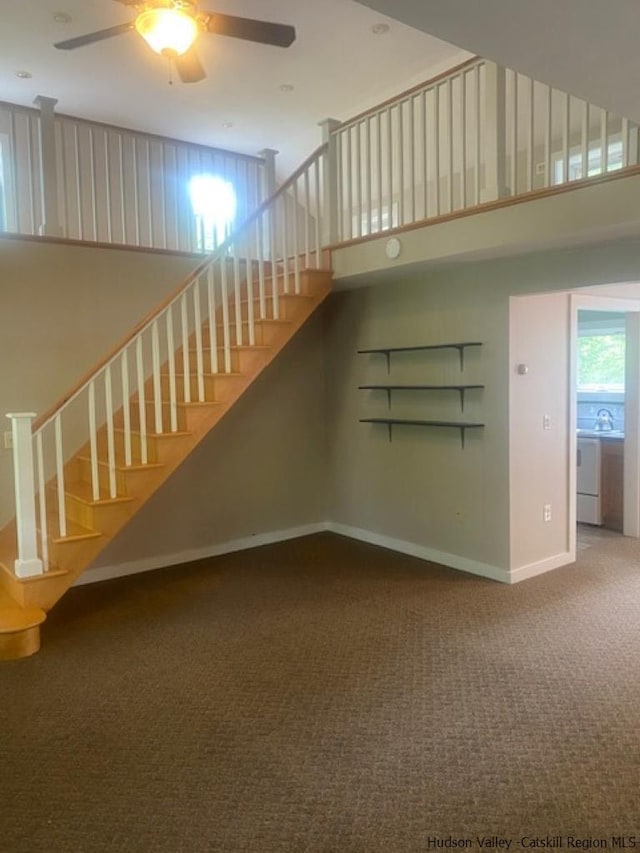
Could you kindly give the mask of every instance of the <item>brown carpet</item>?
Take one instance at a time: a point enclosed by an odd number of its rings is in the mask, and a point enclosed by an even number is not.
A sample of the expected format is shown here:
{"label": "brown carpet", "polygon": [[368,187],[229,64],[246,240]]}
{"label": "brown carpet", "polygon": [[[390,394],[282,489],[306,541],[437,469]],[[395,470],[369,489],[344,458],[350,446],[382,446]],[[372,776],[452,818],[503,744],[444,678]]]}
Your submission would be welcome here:
{"label": "brown carpet", "polygon": [[468,839],[476,851],[478,836],[499,835],[512,840],[511,850],[522,849],[521,836],[562,836],[560,849],[573,849],[567,837],[611,839],[640,833],[640,545],[618,536],[592,541],[580,550],[577,564],[510,588],[326,533],[174,569],[72,590],[49,617],[39,656],[0,666],[0,803],[0,850],[8,852],[185,851],[351,853],[424,851],[449,838]]}

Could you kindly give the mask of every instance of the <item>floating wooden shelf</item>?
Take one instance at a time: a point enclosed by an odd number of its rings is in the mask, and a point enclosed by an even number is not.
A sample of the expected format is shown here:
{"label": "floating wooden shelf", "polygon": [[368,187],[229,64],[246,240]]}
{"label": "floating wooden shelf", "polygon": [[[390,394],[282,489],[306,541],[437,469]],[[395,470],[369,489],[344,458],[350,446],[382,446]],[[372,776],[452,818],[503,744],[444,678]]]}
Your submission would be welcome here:
{"label": "floating wooden shelf", "polygon": [[467,429],[477,429],[484,428],[485,424],[479,423],[448,421],[424,420],[415,420],[388,418],[365,418],[360,420],[361,423],[384,424],[388,425],[389,441],[392,442],[392,429],[394,425],[431,427],[448,428],[457,428],[460,432],[461,446],[464,450],[465,442],[465,433]]}
{"label": "floating wooden shelf", "polygon": [[458,391],[460,399],[461,411],[464,411],[464,406],[465,392],[474,389],[484,389],[484,385],[477,384],[459,385],[393,385],[377,384],[375,385],[365,385],[359,386],[359,390],[384,390],[387,392],[388,404],[389,410],[391,407],[391,397],[392,391]]}
{"label": "floating wooden shelf", "polygon": [[390,373],[390,368],[391,354],[400,352],[421,351],[447,349],[454,349],[458,351],[460,360],[460,370],[464,370],[464,349],[471,347],[477,347],[482,346],[482,342],[457,342],[453,343],[448,343],[432,345],[426,345],[402,347],[383,347],[368,349],[358,350],[358,354],[385,354],[387,361],[387,368]]}

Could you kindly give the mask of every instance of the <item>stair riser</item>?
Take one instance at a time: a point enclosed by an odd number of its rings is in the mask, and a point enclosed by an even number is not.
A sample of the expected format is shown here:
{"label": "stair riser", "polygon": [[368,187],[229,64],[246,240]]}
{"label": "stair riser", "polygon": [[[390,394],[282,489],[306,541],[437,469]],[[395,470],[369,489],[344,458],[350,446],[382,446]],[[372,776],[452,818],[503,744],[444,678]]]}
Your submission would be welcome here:
{"label": "stair riser", "polygon": [[[231,372],[238,373],[245,373],[253,369],[262,354],[245,349],[230,349],[229,355],[230,359]],[[224,372],[225,364],[225,355],[223,347],[219,346],[215,349],[217,353],[217,372]],[[184,365],[182,355],[182,349],[177,351],[175,367],[177,375],[184,376]],[[203,372],[206,374],[210,373],[210,365],[209,348],[203,350]],[[192,351],[190,355],[190,375],[197,375],[197,353]],[[205,331],[208,339],[208,330]]]}
{"label": "stair riser", "polygon": [[[142,444],[140,436],[135,432],[131,432],[131,450],[132,462],[135,464],[142,464]],[[121,432],[116,431],[114,438],[116,464],[125,464],[124,434]],[[97,449],[99,459],[108,460],[108,448],[106,431],[98,434]],[[147,436],[147,462],[158,462],[158,455],[155,437]],[[82,455],[87,456],[89,451],[85,448]]]}
{"label": "stair riser", "polygon": [[98,530],[112,528],[125,522],[135,510],[131,502],[125,502],[110,504],[89,505],[67,493],[65,504],[68,518],[86,528]]}
{"label": "stair riser", "polygon": [[[217,366],[214,358],[213,367],[210,355],[211,349],[203,344],[203,372],[207,374],[221,372],[224,370],[224,349],[220,346],[216,347],[217,362]],[[231,350],[230,354],[231,362],[231,372],[242,372],[240,354],[238,350]],[[189,372],[193,374],[197,373],[197,354],[195,350],[196,345],[195,338],[191,345],[192,348],[189,355]],[[176,375],[184,375],[184,366],[182,352],[182,347],[176,351],[175,364],[175,371]],[[168,366],[161,371],[168,374]]]}
{"label": "stair riser", "polygon": [[[224,401],[234,394],[234,387],[241,378],[236,376],[224,377],[204,375],[203,379],[204,393],[205,400],[201,402]],[[197,377],[191,376],[189,384],[191,395],[191,402],[200,402]],[[183,402],[185,384],[183,376],[176,376],[176,393],[179,400]],[[161,380],[162,395],[169,395],[169,376],[162,375]]]}
{"label": "stair riser", "polygon": [[[140,431],[142,420],[138,403],[134,400],[130,406],[129,412],[130,424],[130,429]],[[146,420],[146,427],[147,431],[156,432],[156,417],[155,406],[152,402],[147,402],[144,409]],[[161,405],[162,432],[171,432],[171,416],[169,403]],[[183,431],[187,429],[185,413],[183,407],[177,406],[176,413],[177,427],[178,431]],[[124,429],[124,413],[121,409],[114,418],[114,426],[118,429]]]}
{"label": "stair riser", "polygon": [[[83,458],[75,460],[76,466],[76,476],[78,481],[90,484],[92,483],[92,476],[91,463],[90,459]],[[110,485],[110,479],[108,466],[103,463],[98,466],[98,480],[101,496],[108,496]],[[127,474],[117,469],[115,473],[117,494],[122,495],[127,494]]]}
{"label": "stair riser", "polygon": [[[275,306],[273,301],[270,297],[265,300],[264,313],[261,315],[260,306],[260,300],[255,298],[253,302],[254,308],[254,321],[265,319],[275,319],[290,320],[294,319],[301,308],[301,300],[307,301],[307,297],[301,296],[280,294],[278,300],[278,316],[275,315]],[[248,312],[249,304],[243,301],[240,308],[240,317],[244,322],[248,322]],[[231,303],[229,307],[229,317],[231,322],[235,322],[237,311],[235,303]],[[221,324],[221,315],[218,315],[218,324]]]}
{"label": "stair riser", "polygon": [[[278,344],[287,333],[288,325],[284,323],[256,321],[254,325],[254,341],[250,344],[249,327],[247,323],[242,324],[239,337],[235,323],[229,323],[229,342],[230,346],[240,345],[245,346],[253,345],[262,346],[270,346]],[[216,342],[219,347],[224,346],[224,328],[220,324],[216,330],[217,337]],[[211,342],[208,327],[204,325],[202,333],[203,346],[209,346]]]}

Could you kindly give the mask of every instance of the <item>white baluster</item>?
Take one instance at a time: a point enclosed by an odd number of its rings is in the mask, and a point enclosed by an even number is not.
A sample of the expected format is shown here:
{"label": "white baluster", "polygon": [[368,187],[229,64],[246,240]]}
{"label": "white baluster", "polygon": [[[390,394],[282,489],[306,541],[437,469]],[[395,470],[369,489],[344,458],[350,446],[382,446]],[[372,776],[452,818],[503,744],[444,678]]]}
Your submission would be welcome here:
{"label": "white baluster", "polygon": [[39,509],[40,531],[41,555],[44,571],[48,571],[49,567],[48,540],[47,510],[46,503],[46,488],[44,462],[42,430],[36,433],[37,480],[38,486]]}
{"label": "white baluster", "polygon": [[585,179],[588,175],[588,152],[590,123],[590,110],[588,102],[584,102],[583,122],[582,131],[581,149],[582,171],[581,179]]}
{"label": "white baluster", "polygon": [[158,321],[154,320],[152,324],[151,332],[152,344],[152,365],[153,383],[155,432],[160,435],[163,431],[162,394],[160,368],[161,368],[160,351]]}
{"label": "white baluster", "polygon": [[88,410],[90,450],[91,484],[93,501],[98,501],[100,496],[98,468],[97,435],[96,401],[95,400],[95,382],[92,380],[89,385],[88,390]]}
{"label": "white baluster", "polygon": [[90,159],[89,166],[91,193],[92,232],[94,241],[98,241],[98,226],[97,203],[95,156],[95,140],[93,128],[89,126],[89,153]]}
{"label": "white baluster", "polygon": [[176,366],[175,363],[175,349],[173,319],[173,305],[169,305],[166,314],[166,326],[169,376],[169,393],[170,415],[170,428],[173,433],[177,432],[178,427],[177,418]]}
{"label": "white baluster", "polygon": [[357,122],[353,129],[355,137],[354,141],[355,147],[355,197],[354,204],[356,212],[356,224],[355,235],[360,238],[363,232],[362,229],[363,209],[362,194],[362,163],[361,140],[361,122]]}
{"label": "white baluster", "polygon": [[115,442],[114,437],[113,404],[111,366],[107,365],[105,372],[105,400],[107,439],[108,459],[109,483],[109,492],[111,498],[115,498],[117,494],[117,488],[115,464]]}
{"label": "white baluster", "polygon": [[221,261],[221,294],[222,306],[223,328],[223,338],[224,358],[225,372],[230,374],[231,370],[230,335],[229,308],[229,303],[227,283],[227,261],[226,256],[222,256]]}
{"label": "white baluster", "polygon": [[258,271],[259,295],[259,307],[260,319],[265,319],[267,315],[266,308],[265,275],[264,250],[264,244],[263,219],[261,215],[257,221],[256,239],[257,243]]}
{"label": "white baluster", "polygon": [[194,327],[196,343],[196,366],[198,397],[199,402],[205,402],[204,371],[203,351],[202,338],[202,325],[200,303],[200,280],[198,277],[193,286],[193,299]]}
{"label": "white baluster", "polygon": [[300,257],[298,239],[298,221],[299,211],[298,188],[298,183],[296,179],[293,185],[293,249],[294,271],[294,293],[299,294],[301,289],[300,268]]}
{"label": "white baluster", "polygon": [[545,181],[544,185],[547,187],[552,185],[551,169],[552,149],[552,90],[550,86],[545,87],[546,92],[545,103],[546,108],[545,111]]}
{"label": "white baluster", "polygon": [[353,128],[349,127],[346,131],[346,192],[347,196],[346,213],[348,217],[348,239],[352,239],[356,235],[354,234],[353,215],[354,204],[353,199],[353,174],[352,151],[352,138]]}
{"label": "white baluster", "polygon": [[277,200],[271,207],[269,211],[271,248],[271,277],[272,285],[271,292],[273,315],[275,319],[279,319],[278,286],[277,249],[277,237],[276,233],[277,225]]}
{"label": "white baluster", "polygon": [[409,199],[410,219],[411,223],[416,221],[416,200],[415,187],[416,183],[415,176],[416,172],[415,167],[415,98],[411,97],[408,101],[409,121],[408,136],[409,134],[409,146],[408,155],[410,175],[409,182]]}
{"label": "white baluster", "polygon": [[304,171],[304,236],[305,258],[305,268],[309,269],[311,265],[310,262],[310,217],[311,215],[309,173],[310,167]]}
{"label": "white baluster", "polygon": [[122,395],[125,463],[128,467],[132,465],[132,441],[131,437],[130,394],[130,390],[128,360],[127,349],[122,351],[121,360],[121,373]]}
{"label": "white baluster", "polygon": [[61,413],[58,413],[55,418],[54,425],[57,487],[59,517],[59,529],[60,537],[66,537],[67,533],[66,510],[63,449]]}
{"label": "white baluster", "polygon": [[287,199],[286,193],[283,193],[279,199],[282,203],[283,212],[282,217],[282,236],[283,258],[283,289],[285,294],[289,294],[289,279],[288,256],[288,232],[289,224],[288,220]]}
{"label": "white baluster", "polygon": [[250,250],[251,239],[247,230],[245,234],[247,252],[246,261],[246,278],[247,304],[247,316],[249,345],[255,346],[255,323],[254,300],[253,275],[253,267]]}
{"label": "white baluster", "polygon": [[[467,100],[466,72],[464,69],[460,76],[460,85],[461,89],[460,100],[461,153],[460,182],[460,190],[461,208],[466,210],[467,202],[467,191],[466,187],[467,179]],[[514,113],[516,118],[514,122],[514,151],[513,162],[515,175],[515,165],[517,158],[517,106]],[[515,193],[515,181],[512,192]]]}
{"label": "white baluster", "polygon": [[[316,261],[315,266],[317,270],[321,267],[321,219],[322,215],[321,200],[321,189],[320,160],[314,164],[315,168],[315,234],[314,238],[315,242],[315,255]],[[342,204],[339,204],[340,217],[342,215]],[[342,234],[342,226],[339,233]]]}
{"label": "white baluster", "polygon": [[563,171],[562,180],[566,184],[569,180],[570,146],[570,96],[565,93],[564,98],[565,102],[563,116]]}
{"label": "white baluster", "polygon": [[440,146],[440,86],[436,85],[433,90],[434,102],[433,141],[434,160],[435,182],[435,215],[439,216],[441,212],[440,172],[441,165]]}
{"label": "white baluster", "polygon": [[187,302],[186,293],[183,293],[180,300],[181,320],[182,353],[183,361],[183,396],[184,402],[191,403],[190,367],[189,338],[188,327]]}
{"label": "white baluster", "polygon": [[11,420],[13,449],[15,500],[18,556],[14,564],[15,575],[22,578],[43,574],[44,569],[42,561],[38,556],[37,545],[32,433],[31,425],[36,413],[11,413],[6,416]]}
{"label": "white baluster", "polygon": [[241,346],[243,343],[242,318],[241,299],[241,287],[240,270],[238,252],[239,247],[234,244],[233,251],[233,284],[235,315],[235,341],[237,346]]}
{"label": "white baluster", "polygon": [[207,272],[208,313],[209,329],[210,365],[210,371],[213,375],[218,372],[217,328],[215,288],[215,264],[211,263]]}
{"label": "white baluster", "polygon": [[143,355],[142,338],[139,334],[136,340],[136,365],[138,396],[140,439],[141,462],[144,466],[148,463],[147,436],[146,409]]}
{"label": "white baluster", "polygon": [[110,153],[109,149],[108,134],[107,130],[103,131],[103,139],[105,159],[104,163],[105,171],[105,189],[107,220],[107,238],[108,242],[112,242],[113,238],[112,215],[111,184]]}
{"label": "white baluster", "polygon": [[600,144],[601,154],[601,171],[604,175],[608,170],[608,114],[606,110],[601,109],[601,140]]}

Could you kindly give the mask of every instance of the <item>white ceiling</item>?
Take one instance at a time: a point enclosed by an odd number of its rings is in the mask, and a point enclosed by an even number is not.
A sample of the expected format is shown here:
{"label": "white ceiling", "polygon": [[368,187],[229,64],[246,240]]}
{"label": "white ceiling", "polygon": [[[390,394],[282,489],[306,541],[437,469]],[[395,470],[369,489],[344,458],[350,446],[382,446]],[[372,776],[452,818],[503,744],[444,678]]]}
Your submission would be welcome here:
{"label": "white ceiling", "polygon": [[[52,43],[131,20],[135,11],[113,0],[0,0],[0,99],[30,106],[37,94],[58,98],[58,112],[253,154],[267,147],[281,151],[278,161],[281,177],[290,172],[321,142],[319,121],[329,116],[342,120],[467,58],[467,53],[350,0],[201,0],[201,8],[295,25],[298,37],[291,48],[281,49],[208,34],[200,36],[197,49],[209,76],[201,83],[186,85],[177,80],[170,86],[168,61],[152,53],[135,31],[69,52],[54,49]],[[388,22],[391,31],[383,35],[372,34],[372,25]],[[69,24],[56,23],[53,12],[65,12],[73,18]],[[27,70],[33,77],[20,80],[14,72]],[[282,84],[294,85],[294,91],[281,91]]]}
{"label": "white ceiling", "polygon": [[636,0],[486,0],[479,2],[463,0],[359,0],[363,5],[513,69],[640,123],[640,102],[638,86],[640,78],[640,51],[637,44],[640,31],[640,3]]}

